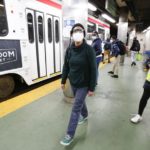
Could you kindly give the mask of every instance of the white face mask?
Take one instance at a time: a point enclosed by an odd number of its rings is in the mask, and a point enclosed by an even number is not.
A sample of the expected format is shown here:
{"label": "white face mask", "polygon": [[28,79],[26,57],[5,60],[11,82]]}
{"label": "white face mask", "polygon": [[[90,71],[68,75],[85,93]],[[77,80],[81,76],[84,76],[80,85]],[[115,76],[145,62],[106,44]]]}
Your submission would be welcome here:
{"label": "white face mask", "polygon": [[113,41],[114,40],[110,40],[111,44]]}
{"label": "white face mask", "polygon": [[77,42],[81,42],[82,41],[84,37],[83,33],[76,32],[78,33],[73,33],[73,37],[72,35],[74,41]]}

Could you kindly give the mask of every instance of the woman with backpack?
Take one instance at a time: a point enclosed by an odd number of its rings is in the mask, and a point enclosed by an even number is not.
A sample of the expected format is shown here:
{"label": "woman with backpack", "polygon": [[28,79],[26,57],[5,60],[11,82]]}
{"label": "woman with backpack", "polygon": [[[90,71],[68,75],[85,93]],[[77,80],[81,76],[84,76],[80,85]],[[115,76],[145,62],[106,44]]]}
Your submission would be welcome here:
{"label": "woman with backpack", "polygon": [[111,72],[110,70],[108,73],[112,75],[110,76],[114,78],[119,78],[118,71],[119,73],[119,69],[120,55],[120,51],[118,43],[118,40],[116,36],[112,36],[111,40],[112,38],[112,47],[111,45],[112,56],[116,57],[115,58],[114,64]]}
{"label": "woman with backpack", "polygon": [[131,62],[132,60],[131,66],[135,65],[134,66],[136,65],[136,54],[139,53],[140,49],[140,44],[138,40],[137,41],[137,37],[134,37],[132,45],[130,49],[131,51]]}
{"label": "woman with backpack", "polygon": [[69,122],[66,134],[62,140],[60,142],[61,144],[66,146],[70,144],[73,140],[77,126],[77,125],[82,123],[86,121],[88,117],[88,112],[85,100],[86,96],[93,96],[96,84],[96,58],[94,50],[91,46],[87,44],[84,38],[85,38],[85,29],[82,24],[78,23],[72,27],[71,34],[73,41],[66,51],[63,69],[62,75],[61,86],[62,89],[65,89],[65,84],[68,77],[75,97]]}

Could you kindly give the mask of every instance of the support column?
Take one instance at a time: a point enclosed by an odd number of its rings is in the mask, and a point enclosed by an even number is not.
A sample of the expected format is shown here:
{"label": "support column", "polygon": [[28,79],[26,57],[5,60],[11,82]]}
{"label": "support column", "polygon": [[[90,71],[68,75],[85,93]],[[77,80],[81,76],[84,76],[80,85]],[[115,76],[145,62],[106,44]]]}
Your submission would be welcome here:
{"label": "support column", "polygon": [[120,10],[120,14],[118,26],[118,33],[117,38],[126,44],[127,39],[128,25],[128,8],[126,7],[121,7]]}
{"label": "support column", "polygon": [[[128,8],[126,7],[121,7],[120,12],[120,14],[118,26],[118,33],[117,38],[123,42],[125,45],[127,43],[127,39],[128,25]],[[120,60],[120,65],[124,65],[125,55],[121,55]]]}

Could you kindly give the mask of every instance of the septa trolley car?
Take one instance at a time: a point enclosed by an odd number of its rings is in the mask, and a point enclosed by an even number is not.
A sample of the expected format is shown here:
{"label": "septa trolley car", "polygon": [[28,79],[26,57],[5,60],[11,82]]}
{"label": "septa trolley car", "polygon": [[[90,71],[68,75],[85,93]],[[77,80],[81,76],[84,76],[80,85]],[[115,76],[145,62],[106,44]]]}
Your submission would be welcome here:
{"label": "septa trolley car", "polygon": [[4,98],[11,94],[15,87],[15,82],[14,78],[20,79],[30,85],[61,74],[63,58],[62,43],[62,8],[61,4],[54,1],[48,0],[0,0],[0,98]]}

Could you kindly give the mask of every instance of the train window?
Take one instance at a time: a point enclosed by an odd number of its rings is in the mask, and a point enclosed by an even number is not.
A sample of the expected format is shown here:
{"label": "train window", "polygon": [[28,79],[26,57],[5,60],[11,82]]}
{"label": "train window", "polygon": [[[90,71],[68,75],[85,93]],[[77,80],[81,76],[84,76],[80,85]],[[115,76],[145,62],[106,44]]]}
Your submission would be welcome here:
{"label": "train window", "polygon": [[48,20],[48,40],[50,44],[52,41],[52,21],[50,17]]}
{"label": "train window", "polygon": [[55,35],[56,43],[60,42],[59,41],[59,23],[57,19],[55,22]]}
{"label": "train window", "polygon": [[43,31],[43,20],[42,16],[38,16],[38,28],[39,38],[39,42],[42,43],[43,43],[44,34]]}
{"label": "train window", "polygon": [[0,36],[6,36],[8,33],[8,28],[6,14],[5,9],[4,0],[0,0]]}
{"label": "train window", "polygon": [[104,40],[105,30],[101,28],[98,28],[98,33],[101,39]]}
{"label": "train window", "polygon": [[96,30],[96,24],[90,23],[88,23],[88,33],[90,33]]}
{"label": "train window", "polygon": [[32,43],[34,42],[34,32],[33,21],[33,17],[31,13],[28,13],[27,16],[28,30],[28,34],[29,42]]}

